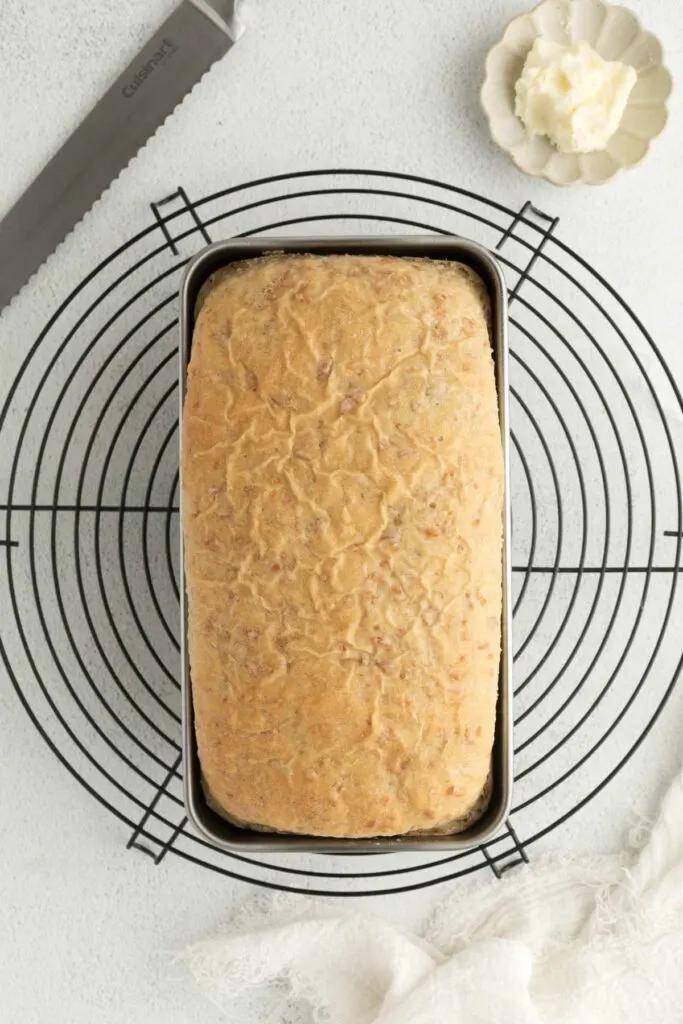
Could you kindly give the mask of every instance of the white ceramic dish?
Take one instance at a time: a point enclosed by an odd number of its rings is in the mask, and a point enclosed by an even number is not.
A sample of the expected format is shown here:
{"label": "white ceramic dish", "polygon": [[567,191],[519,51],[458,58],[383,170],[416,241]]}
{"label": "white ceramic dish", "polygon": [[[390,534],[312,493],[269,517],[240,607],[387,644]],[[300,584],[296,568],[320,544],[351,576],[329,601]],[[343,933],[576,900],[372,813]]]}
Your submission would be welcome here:
{"label": "white ceramic dish", "polygon": [[[635,15],[625,8],[599,0],[543,0],[534,10],[509,22],[501,40],[488,53],[481,99],[494,141],[509,154],[517,166],[526,173],[542,177],[556,185],[601,184],[611,179],[620,169],[634,166],[644,159],[652,139],[662,132],[667,120],[667,102],[672,86],[671,75],[663,63],[662,48],[657,38],[643,29]],[[630,95],[621,123],[604,150],[586,154],[561,154],[547,138],[530,134],[515,114],[515,84],[520,75],[529,50],[539,35],[566,45],[585,39],[604,59],[621,61],[635,68],[638,77]]]}

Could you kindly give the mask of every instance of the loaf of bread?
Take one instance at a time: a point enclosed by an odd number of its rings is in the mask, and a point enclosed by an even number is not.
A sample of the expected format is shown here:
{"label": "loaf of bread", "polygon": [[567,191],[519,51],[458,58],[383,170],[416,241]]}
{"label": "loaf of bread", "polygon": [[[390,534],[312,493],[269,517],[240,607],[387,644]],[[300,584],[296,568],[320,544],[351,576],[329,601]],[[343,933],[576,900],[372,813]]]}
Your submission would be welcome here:
{"label": "loaf of bread", "polygon": [[258,829],[334,837],[368,837],[463,829],[485,805],[494,733],[501,637],[503,459],[485,289],[472,270],[454,263],[400,257],[275,255],[233,264],[213,277],[200,295],[188,372],[182,439],[182,488],[191,685],[202,781],[210,803],[232,822]]}

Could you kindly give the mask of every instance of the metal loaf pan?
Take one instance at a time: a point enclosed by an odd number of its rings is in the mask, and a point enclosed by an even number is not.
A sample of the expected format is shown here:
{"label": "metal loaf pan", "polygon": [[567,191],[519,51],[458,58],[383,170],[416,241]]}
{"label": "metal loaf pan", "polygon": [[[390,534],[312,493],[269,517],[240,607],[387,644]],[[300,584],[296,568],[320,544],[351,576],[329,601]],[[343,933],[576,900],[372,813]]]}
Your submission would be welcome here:
{"label": "metal loaf pan", "polygon": [[180,412],[181,436],[187,365],[190,357],[196,303],[200,289],[211,274],[230,263],[274,251],[295,253],[388,255],[452,260],[469,265],[486,284],[491,304],[491,340],[496,372],[505,465],[505,500],[503,543],[502,651],[495,740],[493,749],[490,804],[482,817],[463,832],[450,835],[423,834],[367,839],[325,838],[247,830],[231,824],[211,809],[203,793],[194,726],[187,643],[187,614],[181,530],[181,631],[184,795],[188,817],[197,831],[217,846],[230,852],[284,851],[346,853],[405,851],[465,851],[489,840],[499,831],[509,813],[512,782],[512,690],[510,537],[509,438],[507,291],[500,267],[488,251],[474,242],[454,237],[417,235],[385,237],[252,238],[231,240],[210,245],[191,260],[183,276],[180,295]]}

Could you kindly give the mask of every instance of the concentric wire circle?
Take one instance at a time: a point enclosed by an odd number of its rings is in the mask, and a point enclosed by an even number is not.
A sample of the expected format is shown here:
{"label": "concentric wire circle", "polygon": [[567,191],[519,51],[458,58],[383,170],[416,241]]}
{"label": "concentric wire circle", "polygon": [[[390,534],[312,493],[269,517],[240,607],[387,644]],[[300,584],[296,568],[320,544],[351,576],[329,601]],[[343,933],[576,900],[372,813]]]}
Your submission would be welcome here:
{"label": "concentric wire circle", "polygon": [[[333,895],[362,895],[404,891],[467,875],[516,855],[516,835],[526,848],[577,812],[612,779],[646,736],[669,696],[681,665],[682,643],[671,623],[682,539],[680,455],[668,418],[683,411],[680,393],[647,332],[625,301],[532,210],[520,212],[453,186],[407,175],[341,169],[285,175],[236,186],[190,204],[184,191],[149,215],[149,226],[106,258],[68,295],[36,339],[17,374],[0,417],[0,441],[10,465],[7,493],[3,498],[6,576],[0,587],[8,612],[2,635],[2,658],[26,711],[62,764],[126,826],[123,834],[159,858],[169,852],[231,877],[270,887]],[[496,250],[510,287],[516,781],[511,830],[478,851],[451,855],[225,855],[193,833],[184,819],[181,786],[178,610],[177,285],[184,262],[207,240],[238,235],[400,233],[462,234]]]}

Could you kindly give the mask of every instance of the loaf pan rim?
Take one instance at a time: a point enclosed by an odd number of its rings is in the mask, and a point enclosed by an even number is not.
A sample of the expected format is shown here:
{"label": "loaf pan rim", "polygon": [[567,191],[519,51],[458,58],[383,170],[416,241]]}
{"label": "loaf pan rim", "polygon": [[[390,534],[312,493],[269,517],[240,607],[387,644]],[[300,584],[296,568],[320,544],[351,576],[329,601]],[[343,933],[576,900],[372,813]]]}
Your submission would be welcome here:
{"label": "loaf pan rim", "polygon": [[491,252],[476,242],[458,236],[425,235],[355,236],[252,236],[211,243],[190,259],[183,273],[180,288],[179,409],[179,450],[182,443],[183,409],[197,293],[211,274],[230,263],[275,252],[295,253],[392,255],[450,260],[470,265],[484,281],[491,303],[491,340],[495,363],[504,462],[503,583],[501,663],[492,764],[492,791],[489,806],[482,817],[462,832],[450,834],[408,834],[394,837],[338,838],[239,829],[210,809],[203,793],[194,727],[187,641],[187,623],[182,520],[182,468],[179,480],[180,510],[180,610],[183,795],[188,820],[201,837],[228,853],[271,852],[361,853],[398,852],[468,852],[496,838],[505,823],[511,808],[513,771],[511,622],[512,618],[509,408],[507,290],[502,270]]}

